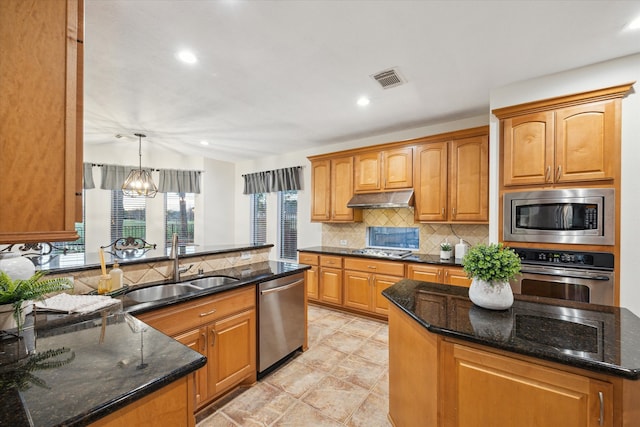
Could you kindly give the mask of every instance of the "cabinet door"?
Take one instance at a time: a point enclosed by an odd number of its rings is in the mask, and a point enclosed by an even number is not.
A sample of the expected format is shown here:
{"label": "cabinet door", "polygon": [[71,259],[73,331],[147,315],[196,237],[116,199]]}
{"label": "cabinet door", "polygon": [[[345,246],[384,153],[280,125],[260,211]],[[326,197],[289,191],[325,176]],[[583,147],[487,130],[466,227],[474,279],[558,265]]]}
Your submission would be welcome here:
{"label": "cabinet door", "polygon": [[[183,333],[175,337],[176,340],[193,350],[207,356],[206,334],[207,334],[206,328],[199,328],[194,330]],[[195,389],[196,393],[195,398],[195,403],[196,407],[200,406],[207,394],[207,366],[204,366],[195,372]]]}
{"label": "cabinet door", "polygon": [[344,272],[344,306],[366,311],[371,311],[371,274],[356,271],[346,270]]}
{"label": "cabinet door", "polygon": [[379,314],[388,315],[389,306],[388,301],[382,294],[382,291],[403,279],[399,277],[379,275],[375,274],[372,279],[372,289],[373,293],[372,298],[372,311]]}
{"label": "cabinet door", "polygon": [[406,148],[401,148],[383,151],[383,183],[382,185],[384,189],[396,189],[411,188],[413,185],[413,148],[410,147]]}
{"label": "cabinet door", "polygon": [[568,182],[613,179],[614,167],[614,159],[618,156],[616,138],[619,126],[616,111],[617,100],[593,103],[556,110],[556,141],[555,148],[556,162],[554,181],[558,183]]}
{"label": "cabinet door", "polygon": [[2,92],[0,99],[0,115],[2,122],[2,134],[0,138],[0,168],[2,175],[0,182],[0,205],[4,209],[0,223],[0,243],[62,241],[75,241],[78,237],[75,228],[76,203],[81,203],[81,194],[76,194],[78,163],[82,164],[82,158],[77,158],[78,145],[82,145],[82,135],[77,133],[78,72],[83,70],[78,65],[78,22],[84,18],[77,15],[83,11],[75,0],[57,0],[30,2],[18,0],[2,0],[0,4],[0,43],[3,59],[0,69]]}
{"label": "cabinet door", "polygon": [[449,168],[450,208],[449,219],[453,221],[468,222],[468,221],[479,222],[488,221],[488,165],[488,136],[482,135],[451,141],[450,159]]}
{"label": "cabinet door", "polygon": [[554,117],[553,112],[539,112],[506,119],[503,123],[503,156],[504,174],[503,181],[505,186],[518,185],[530,185],[550,183],[552,179],[554,164]]}
{"label": "cabinet door", "polygon": [[417,221],[444,221],[448,218],[446,210],[447,204],[448,168],[447,164],[448,154],[448,142],[437,142],[427,144],[417,147],[416,151],[415,180],[416,184],[415,193],[415,216]]}
{"label": "cabinet door", "polygon": [[[580,427],[597,425],[600,417],[600,401],[596,384],[589,378],[459,345],[453,345],[453,357],[448,367],[449,371],[443,373],[448,380],[443,383],[447,394],[443,396],[444,410],[444,419],[448,420],[452,426],[516,426],[528,427],[549,426]],[[600,388],[604,400],[613,399],[609,389]],[[602,425],[612,425],[612,418],[605,413]]]}
{"label": "cabinet door", "polygon": [[208,386],[209,397],[216,396],[233,387],[247,377],[251,383],[255,380],[256,372],[256,331],[255,310],[251,309],[215,322],[207,327],[208,341],[208,365],[209,369]]}
{"label": "cabinet door", "polygon": [[331,221],[354,221],[354,209],[350,208],[346,206],[349,201],[353,196],[354,192],[353,183],[353,157],[331,159]]}
{"label": "cabinet door", "polygon": [[443,269],[440,267],[425,265],[408,264],[407,269],[407,276],[409,279],[422,281],[429,282],[439,283],[443,283]]}
{"label": "cabinet door", "polygon": [[320,299],[321,301],[340,305],[342,304],[342,269],[338,269],[321,267],[319,281]]}
{"label": "cabinet door", "polygon": [[312,199],[311,204],[311,221],[330,221],[331,181],[330,160],[318,160],[311,163],[311,195]]}
{"label": "cabinet door", "polygon": [[319,300],[318,273],[318,266],[312,266],[311,269],[305,271],[305,278],[307,290],[307,295],[308,299],[313,300]]}
{"label": "cabinet door", "polygon": [[468,278],[466,274],[461,267],[448,267],[444,269],[444,283],[456,286],[470,287],[472,279]]}
{"label": "cabinet door", "polygon": [[381,190],[381,181],[380,177],[381,169],[381,152],[373,152],[356,155],[355,158],[355,177],[354,192],[363,192]]}

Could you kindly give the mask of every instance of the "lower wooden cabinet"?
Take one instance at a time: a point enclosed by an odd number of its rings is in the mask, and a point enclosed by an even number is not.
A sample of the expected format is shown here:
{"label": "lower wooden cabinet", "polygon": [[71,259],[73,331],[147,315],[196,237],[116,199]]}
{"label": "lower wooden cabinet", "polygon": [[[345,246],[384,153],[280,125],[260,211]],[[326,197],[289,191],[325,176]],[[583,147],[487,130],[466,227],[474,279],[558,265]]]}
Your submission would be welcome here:
{"label": "lower wooden cabinet", "polygon": [[344,258],[344,300],[343,305],[350,308],[376,314],[387,315],[388,309],[388,301],[380,294],[383,290],[401,280],[404,274],[404,264],[395,262],[378,261],[361,258]]}
{"label": "lower wooden cabinet", "polygon": [[328,256],[320,255],[320,264],[318,284],[319,288],[319,301],[335,305],[342,305],[343,301],[342,261],[342,257]]}
{"label": "lower wooden cabinet", "polygon": [[414,280],[447,284],[458,286],[470,287],[472,279],[468,278],[462,267],[439,266],[424,264],[407,264],[407,278]]}
{"label": "lower wooden cabinet", "polygon": [[298,263],[312,266],[310,267],[312,268],[305,271],[305,280],[307,292],[307,298],[310,300],[315,301],[319,300],[319,280],[318,271],[319,255],[316,254],[300,252],[298,256]]}
{"label": "lower wooden cabinet", "polygon": [[207,357],[207,365],[195,372],[195,408],[199,409],[239,384],[253,384],[256,380],[256,336],[255,285],[249,287],[233,290],[164,308],[136,316],[142,321],[170,336]]}

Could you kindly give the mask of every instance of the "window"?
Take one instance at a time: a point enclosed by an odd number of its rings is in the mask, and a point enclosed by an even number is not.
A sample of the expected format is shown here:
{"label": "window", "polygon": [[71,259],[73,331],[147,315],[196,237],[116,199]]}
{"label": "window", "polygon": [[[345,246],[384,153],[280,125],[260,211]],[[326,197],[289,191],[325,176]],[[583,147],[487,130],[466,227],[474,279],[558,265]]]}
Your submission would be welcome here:
{"label": "window", "polygon": [[137,237],[146,239],[146,198],[125,196],[121,190],[112,190],[111,220],[111,241],[124,237]]}
{"label": "window", "polygon": [[251,228],[250,232],[251,236],[250,238],[252,244],[266,244],[266,218],[267,214],[266,201],[266,193],[256,193],[251,195]]}
{"label": "window", "polygon": [[404,249],[419,250],[419,228],[415,227],[367,227],[367,246],[372,247],[378,247],[396,249]]}
{"label": "window", "polygon": [[297,201],[298,195],[296,190],[286,191],[278,192],[279,216],[279,228],[278,232],[279,236],[279,257],[282,259],[297,260]]}
{"label": "window", "polygon": [[166,232],[165,241],[170,248],[173,233],[177,233],[180,244],[194,244],[194,217],[195,197],[194,193],[165,193],[165,228]]}

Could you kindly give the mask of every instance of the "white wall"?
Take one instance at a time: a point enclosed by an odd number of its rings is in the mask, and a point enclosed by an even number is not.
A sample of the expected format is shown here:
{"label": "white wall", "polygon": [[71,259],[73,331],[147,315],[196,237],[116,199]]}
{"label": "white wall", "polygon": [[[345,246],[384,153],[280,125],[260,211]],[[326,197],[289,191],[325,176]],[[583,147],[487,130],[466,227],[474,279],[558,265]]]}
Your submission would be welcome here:
{"label": "white wall", "polygon": [[[634,90],[622,100],[622,168],[621,197],[621,237],[619,243],[621,256],[620,289],[620,305],[628,308],[640,315],[640,286],[635,285],[640,274],[640,268],[636,259],[638,252],[635,246],[640,240],[640,229],[637,212],[640,212],[640,199],[637,186],[640,181],[640,146],[637,141],[640,134],[640,99]],[[629,56],[551,75],[540,77],[494,89],[490,94],[490,108],[493,109],[532,101],[602,88],[640,80],[640,54]],[[498,236],[497,221],[498,216],[496,198],[498,190],[497,173],[497,162],[498,156],[497,145],[493,144],[490,148],[491,175],[493,178],[490,182],[492,199],[490,215],[490,241],[496,241]],[[491,115],[491,141],[497,141],[499,137],[498,119]]]}
{"label": "white wall", "polygon": [[[298,194],[298,248],[322,245],[322,223],[310,223],[310,172],[308,156],[385,143],[405,140],[457,130],[488,125],[488,115],[474,117],[466,119],[400,131],[377,136],[328,145],[316,149],[290,153],[285,155],[268,157],[253,161],[240,162],[236,164],[236,190],[235,210],[237,214],[235,224],[236,229],[235,234],[237,243],[245,243],[249,241],[250,233],[250,196],[242,195],[243,183],[242,174],[295,166],[303,166],[302,173],[303,178],[302,189]],[[270,193],[267,198],[267,243],[277,244],[277,197],[275,193]],[[271,251],[271,259],[277,259],[278,250]]]}

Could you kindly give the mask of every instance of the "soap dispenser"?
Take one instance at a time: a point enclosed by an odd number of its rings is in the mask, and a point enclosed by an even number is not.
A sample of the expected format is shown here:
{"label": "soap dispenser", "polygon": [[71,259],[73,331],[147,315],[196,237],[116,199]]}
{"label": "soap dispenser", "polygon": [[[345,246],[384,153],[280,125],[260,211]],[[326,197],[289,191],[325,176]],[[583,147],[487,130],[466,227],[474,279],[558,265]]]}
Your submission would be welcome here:
{"label": "soap dispenser", "polygon": [[468,245],[464,243],[463,238],[462,240],[461,238],[459,243],[455,245],[455,259],[457,260],[461,260],[465,255],[467,251],[468,247]]}
{"label": "soap dispenser", "polygon": [[119,267],[119,265],[117,261],[113,263],[113,267],[110,272],[109,275],[111,276],[112,286],[112,290],[116,290],[121,288],[123,285],[123,272]]}

